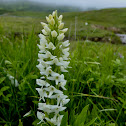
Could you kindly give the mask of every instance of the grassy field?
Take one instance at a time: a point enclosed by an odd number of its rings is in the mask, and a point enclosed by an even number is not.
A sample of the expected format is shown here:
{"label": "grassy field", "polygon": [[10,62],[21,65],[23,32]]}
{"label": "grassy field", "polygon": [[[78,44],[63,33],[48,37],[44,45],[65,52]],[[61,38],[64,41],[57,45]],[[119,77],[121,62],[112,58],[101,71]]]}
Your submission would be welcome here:
{"label": "grassy field", "polygon": [[[64,93],[70,97],[70,101],[67,105],[67,110],[63,114],[65,115],[62,122],[61,126],[73,126],[76,124],[79,126],[122,126],[126,125],[126,75],[126,46],[120,44],[116,44],[86,41],[82,40],[83,37],[99,39],[101,37],[113,37],[113,41],[115,39],[115,43],[118,43],[118,41],[115,37],[115,33],[125,33],[126,23],[126,8],[122,9],[106,9],[98,11],[80,12],[63,13],[64,17],[65,27],[69,27],[70,33],[68,30],[66,37],[71,39],[70,52],[70,56],[71,60],[69,72],[64,74],[67,81],[66,87],[68,90]],[[26,125],[30,126],[34,125],[35,126],[38,121],[36,116],[38,101],[38,94],[36,90],[36,79],[40,77],[39,70],[36,68],[38,56],[38,49],[37,44],[39,43],[39,39],[37,34],[41,32],[42,28],[40,24],[41,20],[45,22],[45,16],[49,13],[23,12],[11,12],[6,15],[0,17],[0,125],[9,126],[24,126]],[[75,25],[75,17],[77,17],[77,41],[73,40]],[[15,87],[16,82],[11,82],[8,76],[9,75],[13,76],[18,82],[19,86]],[[24,114],[31,110],[31,114],[27,117],[23,117]],[[85,22],[89,22],[89,26],[85,26]],[[42,126],[48,126],[43,124]],[[108,41],[105,39],[107,43]]]}
{"label": "grassy field", "polygon": [[[65,26],[69,28],[69,31],[66,36],[71,39],[75,39],[75,30],[76,32],[76,38],[80,40],[80,39],[84,40],[87,38],[94,41],[98,41],[116,43],[120,43],[120,42],[119,38],[114,34],[117,33],[126,33],[126,23],[125,25],[126,19],[126,8],[122,8],[120,9],[106,9],[93,11],[81,12],[75,12],[63,13],[64,17]],[[32,28],[34,28],[36,34],[37,33],[38,34],[41,30],[41,26],[40,22],[43,21],[45,22],[45,16],[49,14],[48,13],[40,12],[19,11],[18,11],[15,11],[11,12],[5,13],[5,15],[0,17],[0,23],[2,28],[3,26],[4,31],[6,34],[11,32],[12,33],[19,34],[19,36],[23,32],[27,33],[31,32]],[[85,22],[88,22],[88,25],[86,26],[85,27]],[[75,27],[75,22],[76,24],[76,30]],[[76,23],[75,21],[76,18]]]}

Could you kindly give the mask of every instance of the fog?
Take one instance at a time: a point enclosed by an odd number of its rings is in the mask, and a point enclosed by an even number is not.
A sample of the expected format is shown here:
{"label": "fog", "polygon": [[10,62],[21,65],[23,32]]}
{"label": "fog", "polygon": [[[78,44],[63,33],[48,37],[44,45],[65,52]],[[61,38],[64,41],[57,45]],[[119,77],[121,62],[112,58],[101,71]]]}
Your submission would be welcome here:
{"label": "fog", "polygon": [[49,4],[62,5],[75,6],[83,8],[88,8],[92,7],[97,8],[103,8],[118,7],[126,7],[126,0],[30,0],[32,1],[36,1],[45,3]]}
{"label": "fog", "polygon": [[28,1],[30,1],[39,2],[47,4],[52,4],[58,6],[60,5],[73,6],[79,7],[83,9],[88,8],[99,8],[97,9],[104,8],[109,8],[122,7],[126,7],[126,0],[0,0],[0,2],[3,1],[3,2],[8,1],[25,1],[23,2]]}

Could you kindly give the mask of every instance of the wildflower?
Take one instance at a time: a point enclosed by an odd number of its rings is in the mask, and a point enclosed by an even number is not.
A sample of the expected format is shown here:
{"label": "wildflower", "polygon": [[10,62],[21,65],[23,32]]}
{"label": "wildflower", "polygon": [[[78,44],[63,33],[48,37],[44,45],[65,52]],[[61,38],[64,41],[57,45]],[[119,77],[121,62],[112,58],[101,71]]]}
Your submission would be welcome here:
{"label": "wildflower", "polygon": [[61,24],[57,27],[60,29],[62,29],[64,27],[64,23],[59,23]]}
{"label": "wildflower", "polygon": [[85,22],[86,27],[88,24],[88,22]]}
{"label": "wildflower", "polygon": [[63,33],[59,34],[59,36],[57,38],[59,41],[64,39],[65,36],[64,33]]}
{"label": "wildflower", "polygon": [[12,85],[15,85],[15,87],[18,87],[19,85],[17,78],[16,80],[15,77],[9,74],[7,74],[8,77],[11,82]]}
{"label": "wildflower", "polygon": [[66,28],[62,30],[59,31],[62,33],[64,33],[68,31],[68,28]]}
{"label": "wildflower", "polygon": [[51,32],[52,37],[57,37],[57,32],[55,30]]}
{"label": "wildflower", "polygon": [[[70,46],[69,40],[63,41],[64,37],[65,37],[64,33],[67,32],[68,28],[63,29],[64,25],[65,24],[61,22],[63,17],[61,14],[58,18],[57,13],[57,11],[55,11],[47,17],[46,18],[48,24],[41,22],[41,23],[43,27],[42,34],[39,34],[40,42],[41,43],[37,45],[40,50],[38,54],[38,60],[39,64],[35,66],[40,70],[41,75],[40,79],[36,79],[36,83],[38,87],[36,89],[40,97],[39,98],[37,117],[40,121],[38,124],[43,123],[50,122],[55,125],[60,126],[63,115],[60,115],[60,112],[65,110],[66,108],[65,106],[70,100],[67,95],[64,95],[63,90],[66,90],[65,86],[67,82],[65,79],[63,72],[68,72],[67,68],[69,68],[69,66],[68,66],[70,62],[68,57],[69,55],[69,44]],[[60,74],[59,72],[60,69]]]}
{"label": "wildflower", "polygon": [[41,23],[43,27],[46,26],[47,26],[47,24],[43,22],[41,22]]}

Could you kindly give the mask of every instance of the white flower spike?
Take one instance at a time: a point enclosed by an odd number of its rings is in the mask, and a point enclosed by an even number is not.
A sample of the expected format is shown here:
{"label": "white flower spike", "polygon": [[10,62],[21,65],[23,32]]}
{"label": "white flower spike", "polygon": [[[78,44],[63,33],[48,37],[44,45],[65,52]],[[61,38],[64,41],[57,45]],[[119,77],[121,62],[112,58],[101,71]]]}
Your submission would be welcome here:
{"label": "white flower spike", "polygon": [[69,40],[63,41],[63,40],[65,36],[64,34],[68,31],[68,27],[63,29],[64,25],[62,21],[63,17],[63,15],[57,16],[57,11],[54,11],[54,12],[47,17],[46,15],[46,19],[48,23],[48,24],[41,22],[41,23],[43,27],[42,32],[39,36],[40,40],[40,44],[37,44],[38,48],[40,49],[38,55],[38,60],[39,64],[35,66],[40,70],[41,75],[40,79],[36,79],[36,83],[38,87],[36,89],[39,95],[39,101],[38,105],[37,118],[41,121],[37,124],[45,123],[49,122],[57,126],[60,126],[62,121],[63,115],[60,115],[60,112],[65,110],[66,108],[65,106],[70,100],[67,95],[64,95],[63,91],[66,90],[65,86],[67,82],[65,79],[64,74],[62,73],[67,72],[69,71],[66,69],[70,67],[68,66],[70,62],[68,57],[69,55],[69,44],[70,46]]}

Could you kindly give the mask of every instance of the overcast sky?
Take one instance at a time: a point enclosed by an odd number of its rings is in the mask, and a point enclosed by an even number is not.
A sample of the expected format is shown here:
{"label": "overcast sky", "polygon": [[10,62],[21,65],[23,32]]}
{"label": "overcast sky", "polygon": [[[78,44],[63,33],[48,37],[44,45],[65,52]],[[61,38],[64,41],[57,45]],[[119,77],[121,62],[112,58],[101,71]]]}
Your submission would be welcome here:
{"label": "overcast sky", "polygon": [[109,7],[126,7],[126,0],[30,0],[33,1],[39,1],[40,2],[53,4],[58,5],[71,5],[85,8],[90,7],[104,8]]}
{"label": "overcast sky", "polygon": [[[96,8],[109,8],[114,7],[112,8],[117,7],[126,7],[126,0],[22,0],[25,1],[31,1],[40,2],[48,4],[53,4],[58,6],[59,5],[64,5],[75,6],[80,7],[84,9],[89,8],[93,8],[91,7]],[[23,1],[21,0],[0,0],[1,1],[5,2],[6,1]]]}

